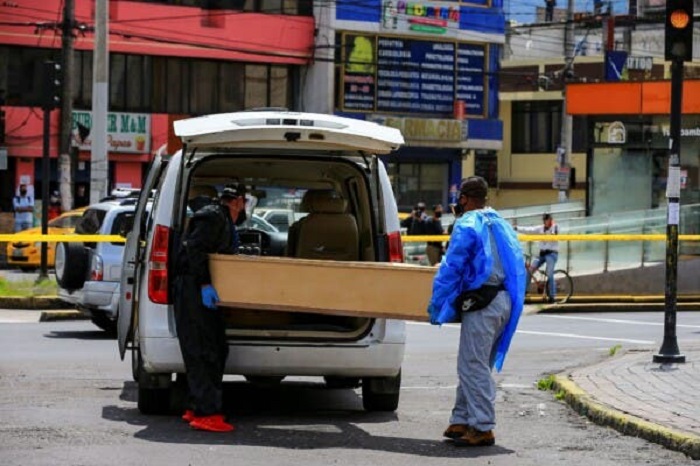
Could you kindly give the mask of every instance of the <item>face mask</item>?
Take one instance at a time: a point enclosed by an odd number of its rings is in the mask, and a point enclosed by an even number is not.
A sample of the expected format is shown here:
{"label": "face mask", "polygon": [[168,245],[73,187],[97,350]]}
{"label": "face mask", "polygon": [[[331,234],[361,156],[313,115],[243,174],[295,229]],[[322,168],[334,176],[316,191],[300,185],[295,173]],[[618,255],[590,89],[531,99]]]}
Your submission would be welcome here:
{"label": "face mask", "polygon": [[441,218],[443,213],[441,212],[435,212],[434,214],[435,218]]}
{"label": "face mask", "polygon": [[20,193],[21,196],[25,196],[27,194],[27,190],[21,190]]}
{"label": "face mask", "polygon": [[243,224],[247,219],[247,214],[245,210],[241,210],[235,222],[236,226],[239,226]]}

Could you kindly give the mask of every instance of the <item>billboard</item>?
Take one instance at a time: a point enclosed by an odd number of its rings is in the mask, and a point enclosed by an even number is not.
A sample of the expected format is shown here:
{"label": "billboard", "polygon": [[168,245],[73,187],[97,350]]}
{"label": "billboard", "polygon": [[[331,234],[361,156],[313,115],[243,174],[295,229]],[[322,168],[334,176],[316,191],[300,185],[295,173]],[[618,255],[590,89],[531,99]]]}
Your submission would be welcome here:
{"label": "billboard", "polygon": [[486,50],[485,45],[450,41],[431,41],[388,36],[378,36],[347,33],[343,35],[344,63],[342,69],[343,93],[340,103],[341,110],[389,113],[420,113],[438,115],[452,114],[455,100],[460,100],[464,102],[466,116],[483,116],[485,112],[485,92]]}

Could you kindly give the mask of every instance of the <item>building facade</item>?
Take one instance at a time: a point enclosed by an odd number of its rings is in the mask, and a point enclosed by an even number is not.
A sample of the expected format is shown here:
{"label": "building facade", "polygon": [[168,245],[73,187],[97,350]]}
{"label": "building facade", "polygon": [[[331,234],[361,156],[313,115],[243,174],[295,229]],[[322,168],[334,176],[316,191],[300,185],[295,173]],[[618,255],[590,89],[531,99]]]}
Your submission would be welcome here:
{"label": "building facade", "polygon": [[[638,96],[632,99],[619,91],[627,86],[649,86],[656,90],[643,97],[652,101],[666,101],[670,64],[664,61],[664,39],[658,28],[664,27],[643,15],[658,12],[645,2],[642,9],[612,20],[605,16],[579,15],[574,23],[576,55],[572,63],[571,76],[565,79],[563,75],[566,65],[563,57],[566,25],[562,22],[513,26],[509,28],[500,82],[500,110],[504,125],[503,150],[499,152],[498,189],[492,196],[495,205],[506,207],[557,203],[559,191],[552,186],[557,163],[557,148],[561,141],[561,121],[565,97],[567,114],[572,116],[572,149],[569,160],[577,175],[570,193],[571,200],[584,200],[588,214],[599,214],[664,206],[665,172],[668,161],[668,107],[643,110]],[[685,136],[682,149],[688,148],[687,186],[682,202],[695,202],[697,185],[692,166],[697,166],[697,155],[693,148],[694,118],[691,111],[684,119]],[[613,128],[624,128],[625,142],[608,141],[608,127],[614,123]],[[698,79],[700,69],[693,63],[686,63],[685,79]],[[569,106],[568,89],[576,88],[576,107]],[[593,92],[605,83],[614,91],[604,94]],[[700,50],[700,41],[696,35],[695,51]],[[567,93],[563,92],[564,82],[568,82]],[[686,98],[693,102],[694,95]]]}
{"label": "building facade", "polygon": [[385,159],[400,210],[409,210],[418,200],[431,204],[456,202],[457,190],[462,177],[478,172],[495,184],[496,152],[502,145],[502,125],[498,112],[498,70],[504,35],[502,0],[436,1],[370,0],[359,2],[352,0],[339,0],[314,7],[317,26],[315,61],[302,78],[302,105],[305,110],[324,112],[373,121],[401,129],[406,141],[406,146]]}
{"label": "building facade", "polygon": [[[183,117],[261,107],[299,108],[296,97],[302,68],[308,64],[313,54],[314,21],[309,1],[237,1],[221,0],[204,2],[184,0],[138,1],[110,0],[109,5],[109,97],[108,132],[110,188],[122,187],[139,188],[155,151],[172,137],[172,122]],[[23,0],[0,5],[0,90],[4,93],[5,130],[0,172],[0,210],[10,210],[12,197],[20,183],[26,184],[40,197],[42,182],[42,63],[46,60],[60,61],[60,27],[44,29],[37,24],[54,24],[63,17],[62,0]],[[76,33],[74,70],[64,70],[73,73],[72,179],[75,188],[90,181],[90,139],[92,95],[94,1],[75,2]],[[58,189],[59,110],[50,113],[50,190]]]}

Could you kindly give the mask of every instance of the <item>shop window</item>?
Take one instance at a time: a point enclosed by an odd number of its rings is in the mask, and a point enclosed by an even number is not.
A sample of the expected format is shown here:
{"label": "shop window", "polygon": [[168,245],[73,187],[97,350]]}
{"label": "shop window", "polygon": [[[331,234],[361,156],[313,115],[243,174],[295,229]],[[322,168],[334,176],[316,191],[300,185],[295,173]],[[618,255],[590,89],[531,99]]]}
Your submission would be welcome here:
{"label": "shop window", "polygon": [[245,108],[249,109],[257,107],[264,107],[268,106],[268,65],[249,65],[246,65],[245,94]]}
{"label": "shop window", "polygon": [[152,93],[151,108],[154,113],[167,113],[168,94],[173,91],[168,86],[168,77],[167,72],[168,62],[168,58],[162,57],[152,57]]}
{"label": "shop window", "polygon": [[150,75],[152,67],[151,64],[151,57],[147,56],[133,55],[127,55],[126,76],[126,110],[131,111],[150,111],[150,106],[151,80]]}
{"label": "shop window", "polygon": [[126,107],[126,56],[122,54],[110,54],[110,59],[109,70],[110,74],[109,83],[109,108],[116,110],[124,110]]}
{"label": "shop window", "polygon": [[554,153],[559,143],[561,127],[561,115],[562,101],[528,101],[524,102],[513,102],[512,111],[512,153]]}
{"label": "shop window", "polygon": [[42,102],[42,83],[43,63],[47,60],[58,61],[59,52],[45,49],[35,49],[16,47],[9,47],[7,56],[6,77],[7,88],[6,93],[6,105],[15,105],[40,106]]}
{"label": "shop window", "polygon": [[167,93],[166,99],[166,107],[167,113],[190,113],[190,109],[188,104],[187,93],[189,89],[189,75],[186,62],[179,59],[168,59],[167,65],[166,82],[165,88]]}
{"label": "shop window", "polygon": [[191,82],[197,84],[190,88],[191,107],[191,111],[196,114],[202,114],[211,113],[216,107],[215,99],[216,95],[217,80],[218,76],[216,63],[212,61],[197,61],[191,65]]}
{"label": "shop window", "polygon": [[496,187],[498,183],[498,168],[496,152],[487,150],[475,150],[475,175],[483,177],[491,187]]}
{"label": "shop window", "polygon": [[[511,128],[513,153],[554,153],[559,145],[561,137],[561,115],[562,101],[529,101],[527,102],[513,102],[512,111],[512,124]],[[585,152],[587,148],[587,119],[583,117],[573,117],[572,126],[572,152]]]}
{"label": "shop window", "polygon": [[76,73],[74,84],[75,84],[73,96],[75,105],[84,108],[92,108],[92,93],[93,71],[93,53],[88,51],[76,51],[75,59]]}
{"label": "shop window", "polygon": [[219,91],[218,105],[217,112],[230,112],[240,110],[244,108],[243,94],[244,92],[244,83],[245,65],[237,63],[221,63],[219,71],[221,77],[218,81]]}
{"label": "shop window", "polygon": [[291,88],[289,84],[289,69],[285,66],[272,66],[270,70],[270,99],[269,106],[274,107],[287,107],[290,100],[289,92]]}
{"label": "shop window", "polygon": [[448,191],[448,179],[449,165],[445,163],[389,163],[387,167],[389,175],[399,208],[403,211],[408,211],[418,202],[425,202],[429,207],[434,204],[445,202]]}

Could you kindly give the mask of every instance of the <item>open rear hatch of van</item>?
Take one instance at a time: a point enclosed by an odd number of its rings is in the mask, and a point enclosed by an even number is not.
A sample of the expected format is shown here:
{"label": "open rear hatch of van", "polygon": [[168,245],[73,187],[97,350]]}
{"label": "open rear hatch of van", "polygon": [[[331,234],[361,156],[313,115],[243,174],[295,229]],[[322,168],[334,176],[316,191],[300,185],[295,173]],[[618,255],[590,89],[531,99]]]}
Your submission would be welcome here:
{"label": "open rear hatch of van", "polygon": [[[180,190],[181,204],[188,201],[193,187],[209,186],[220,190],[226,183],[236,180],[250,186],[254,208],[248,208],[248,221],[238,229],[244,244],[243,252],[274,257],[308,258],[326,260],[377,261],[386,256],[378,253],[377,235],[384,232],[382,201],[377,185],[376,154],[385,154],[397,149],[405,141],[398,130],[359,120],[349,120],[329,115],[271,111],[211,115],[174,122],[176,135],[182,139],[183,151]],[[359,339],[369,332],[374,319],[264,310],[223,308],[230,338],[352,341]],[[272,209],[287,213],[290,225],[271,224],[264,219]],[[230,287],[256,286],[264,293],[264,283],[246,283],[245,277],[232,274]]]}

